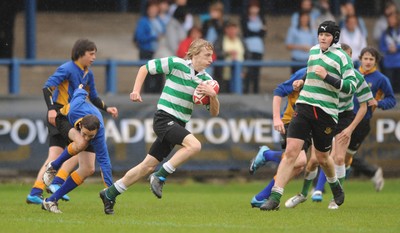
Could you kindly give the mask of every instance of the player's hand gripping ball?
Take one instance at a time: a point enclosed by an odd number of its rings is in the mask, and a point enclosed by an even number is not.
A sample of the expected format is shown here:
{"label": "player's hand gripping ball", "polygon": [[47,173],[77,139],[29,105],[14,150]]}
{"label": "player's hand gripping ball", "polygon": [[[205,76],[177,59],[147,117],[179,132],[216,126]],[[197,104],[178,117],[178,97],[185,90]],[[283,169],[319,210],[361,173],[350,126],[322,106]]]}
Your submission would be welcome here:
{"label": "player's hand gripping ball", "polygon": [[[206,105],[210,103],[210,97],[203,92],[199,90],[199,87],[197,87],[194,92],[193,97],[193,101],[195,104],[202,105]],[[219,92],[220,86],[216,80],[209,80],[202,82],[204,83],[211,86],[217,95]]]}

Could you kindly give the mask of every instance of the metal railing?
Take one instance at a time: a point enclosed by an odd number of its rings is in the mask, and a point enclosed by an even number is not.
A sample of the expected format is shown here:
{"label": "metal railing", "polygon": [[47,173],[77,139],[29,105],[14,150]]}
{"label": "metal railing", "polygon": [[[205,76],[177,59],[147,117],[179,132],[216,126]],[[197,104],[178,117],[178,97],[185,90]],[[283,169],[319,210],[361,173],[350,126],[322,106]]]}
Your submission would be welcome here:
{"label": "metal railing", "polygon": [[[233,69],[230,88],[232,93],[238,94],[242,94],[242,80],[241,75],[244,67],[251,67],[255,66],[264,67],[286,67],[307,65],[306,63],[289,61],[257,61],[248,60],[241,62],[235,61],[231,62],[221,61],[215,61],[212,65],[213,67],[218,66],[226,66],[233,67]],[[19,95],[20,91],[20,72],[21,66],[59,66],[68,60],[50,60],[26,59],[12,58],[14,59],[0,59],[0,66],[8,66],[8,90],[9,94]],[[97,66],[105,66],[105,70],[106,84],[105,89],[106,93],[115,94],[118,92],[117,87],[118,76],[117,71],[117,67],[128,67],[135,66],[140,67],[147,62],[144,60],[128,61],[112,59],[106,60],[98,60],[92,65]]]}

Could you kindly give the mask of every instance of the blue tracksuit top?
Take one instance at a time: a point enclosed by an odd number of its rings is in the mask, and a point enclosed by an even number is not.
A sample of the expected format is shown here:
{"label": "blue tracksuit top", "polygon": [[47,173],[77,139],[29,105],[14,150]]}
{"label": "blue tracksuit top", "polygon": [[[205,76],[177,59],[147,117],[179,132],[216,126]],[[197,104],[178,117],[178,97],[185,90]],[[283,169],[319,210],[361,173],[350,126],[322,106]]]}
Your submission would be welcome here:
{"label": "blue tracksuit top", "polygon": [[103,118],[100,112],[95,106],[85,100],[88,94],[86,90],[77,88],[74,93],[72,99],[70,103],[70,110],[67,116],[68,120],[72,125],[76,125],[84,116],[91,114],[95,115],[100,121],[100,127],[95,137],[90,141],[90,145],[92,145],[95,151],[96,159],[100,166],[105,184],[109,187],[113,184],[112,169],[107,146],[106,142],[105,135],[104,123]]}

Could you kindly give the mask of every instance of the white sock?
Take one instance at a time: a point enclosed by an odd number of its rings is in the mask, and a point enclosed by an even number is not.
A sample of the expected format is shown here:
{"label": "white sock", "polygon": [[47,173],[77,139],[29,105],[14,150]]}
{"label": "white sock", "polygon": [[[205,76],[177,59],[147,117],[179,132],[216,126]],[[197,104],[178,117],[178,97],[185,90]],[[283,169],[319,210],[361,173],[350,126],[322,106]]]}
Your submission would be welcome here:
{"label": "white sock", "polygon": [[327,178],[327,182],[330,183],[336,183],[334,182],[338,181],[337,176],[333,176],[335,177],[325,177]]}
{"label": "white sock", "polygon": [[171,173],[175,172],[176,169],[169,161],[163,164],[163,167],[168,173],[173,174]]}
{"label": "white sock", "polygon": [[316,177],[318,172],[318,168],[313,171],[308,172],[308,174],[306,173],[307,174],[304,179],[309,180],[314,180]]}
{"label": "white sock", "polygon": [[117,180],[114,184],[115,187],[119,193],[122,193],[126,191],[127,189],[127,188],[123,183],[121,179],[119,180]]}
{"label": "white sock", "polygon": [[273,192],[276,192],[282,195],[283,195],[284,189],[280,187],[276,186],[272,186],[274,187],[270,190]]}
{"label": "white sock", "polygon": [[336,165],[335,163],[335,167],[336,175],[338,179],[343,178],[345,177],[346,173],[346,168],[344,164],[342,165]]}

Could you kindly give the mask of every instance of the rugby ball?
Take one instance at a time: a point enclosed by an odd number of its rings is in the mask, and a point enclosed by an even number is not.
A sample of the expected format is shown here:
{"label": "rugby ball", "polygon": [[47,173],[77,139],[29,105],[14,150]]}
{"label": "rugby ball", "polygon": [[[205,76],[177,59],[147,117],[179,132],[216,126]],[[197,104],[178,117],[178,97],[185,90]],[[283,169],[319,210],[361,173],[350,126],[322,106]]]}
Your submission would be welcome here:
{"label": "rugby ball", "polygon": [[[208,105],[210,102],[210,97],[204,94],[200,94],[197,92],[197,88],[196,88],[193,95],[193,101],[195,104],[202,105]],[[216,93],[218,94],[219,92],[220,87],[217,81],[215,80],[206,80],[208,81],[204,81],[207,85],[211,85]]]}

